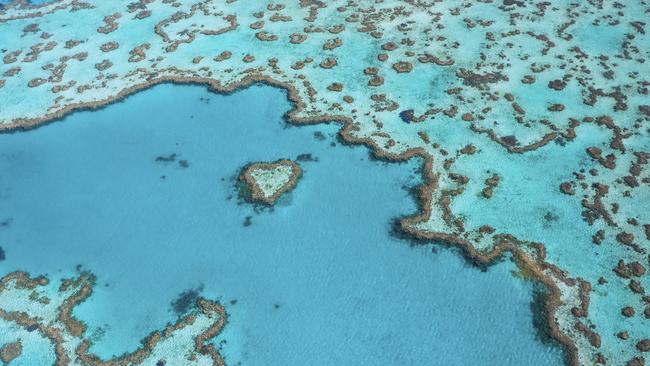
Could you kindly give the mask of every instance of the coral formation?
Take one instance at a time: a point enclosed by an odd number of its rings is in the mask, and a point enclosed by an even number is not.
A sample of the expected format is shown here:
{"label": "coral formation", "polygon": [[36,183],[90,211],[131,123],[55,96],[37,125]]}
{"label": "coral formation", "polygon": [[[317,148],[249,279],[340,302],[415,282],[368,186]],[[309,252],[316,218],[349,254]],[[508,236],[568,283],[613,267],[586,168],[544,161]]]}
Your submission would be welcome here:
{"label": "coral formation", "polygon": [[[422,156],[425,183],[418,192],[420,212],[399,222],[400,230],[416,238],[459,246],[475,263],[488,264],[505,251],[512,252],[518,264],[550,290],[545,302],[549,333],[567,348],[570,364],[644,364],[650,335],[648,281],[650,228],[650,177],[646,166],[650,155],[649,38],[646,22],[650,9],[645,1],[528,2],[518,1],[300,1],[272,4],[247,1],[138,1],[129,4],[91,0],[56,0],[37,7],[18,0],[0,8],[0,32],[6,36],[0,50],[0,130],[29,129],[77,110],[97,108],[161,82],[202,83],[219,92],[230,92],[260,81],[286,89],[295,107],[287,116],[292,123],[342,122],[341,136],[344,141],[369,146],[377,157],[394,161]],[[78,40],[79,28],[97,30],[86,39]],[[557,211],[557,220],[542,220],[549,211]]]}
{"label": "coral formation", "polygon": [[[43,276],[33,278],[23,272],[13,272],[0,279],[0,318],[24,329],[29,332],[38,332],[53,345],[56,365],[130,365],[153,364],[203,365],[224,366],[223,359],[213,345],[209,343],[225,326],[227,319],[225,309],[218,303],[201,298],[197,298],[196,309],[183,315],[175,324],[169,324],[163,331],[154,331],[142,340],[142,346],[137,350],[109,360],[103,360],[89,352],[92,343],[85,334],[86,328],[85,324],[72,316],[73,309],[91,296],[96,277],[89,273],[81,273],[78,277],[61,280],[59,284]],[[0,347],[0,357],[5,363],[21,356],[22,348],[20,341]]]}
{"label": "coral formation", "polygon": [[298,164],[290,160],[284,159],[269,163],[254,163],[249,165],[244,168],[240,176],[240,180],[245,184],[245,194],[246,198],[253,202],[262,203],[268,205],[272,205],[285,193],[293,189],[296,185],[302,173],[301,169]]}

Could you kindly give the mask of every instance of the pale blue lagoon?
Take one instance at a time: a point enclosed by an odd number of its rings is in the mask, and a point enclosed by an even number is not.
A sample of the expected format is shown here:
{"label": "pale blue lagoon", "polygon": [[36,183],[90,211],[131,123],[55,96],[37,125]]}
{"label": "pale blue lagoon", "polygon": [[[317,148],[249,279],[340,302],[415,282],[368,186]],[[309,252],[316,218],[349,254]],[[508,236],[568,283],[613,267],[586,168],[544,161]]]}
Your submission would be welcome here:
{"label": "pale blue lagoon", "polygon": [[[417,210],[408,190],[420,183],[417,158],[402,164],[374,161],[365,147],[345,147],[336,139],[339,124],[296,126],[286,124],[282,115],[291,108],[284,91],[265,86],[254,86],[230,95],[217,95],[200,86],[160,85],[97,111],[76,112],[65,119],[28,131],[0,135],[0,232],[0,243],[7,257],[0,264],[2,275],[18,269],[58,279],[75,275],[76,267],[93,272],[99,280],[92,296],[75,310],[74,315],[88,324],[87,334],[94,342],[91,350],[104,359],[136,349],[142,337],[172,321],[185,309],[178,296],[195,294],[221,301],[229,315],[227,326],[216,341],[228,365],[557,365],[564,361],[561,348],[542,340],[534,324],[534,284],[512,274],[517,269],[508,258],[484,270],[468,265],[458,251],[435,245],[416,245],[393,234],[392,221]],[[255,207],[239,200],[235,180],[246,163],[284,158],[296,160],[301,153],[302,177],[294,190],[280,199],[273,209]],[[29,345],[15,364],[32,365],[48,358]],[[0,323],[0,342],[6,338],[6,323]]]}

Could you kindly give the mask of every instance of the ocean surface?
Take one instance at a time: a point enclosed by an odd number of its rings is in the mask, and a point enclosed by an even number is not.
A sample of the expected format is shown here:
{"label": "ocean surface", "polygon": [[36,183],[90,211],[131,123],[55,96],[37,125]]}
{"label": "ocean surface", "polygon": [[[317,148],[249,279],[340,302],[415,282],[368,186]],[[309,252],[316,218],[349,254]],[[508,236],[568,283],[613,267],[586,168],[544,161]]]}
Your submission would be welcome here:
{"label": "ocean surface", "polygon": [[[254,86],[230,95],[217,95],[200,86],[159,85],[97,111],[76,112],[64,119],[27,132],[0,134],[0,223],[0,242],[7,259],[0,262],[0,274],[23,270],[57,279],[73,276],[79,268],[96,274],[98,282],[93,295],[73,312],[88,325],[87,335],[95,342],[90,350],[105,359],[138,348],[140,338],[172,321],[188,308],[182,302],[197,294],[223,303],[230,317],[224,331],[215,341],[229,365],[560,365],[564,359],[560,348],[540,339],[532,304],[536,285],[513,274],[517,269],[508,258],[484,270],[468,265],[458,251],[435,245],[416,245],[392,233],[392,220],[417,210],[408,190],[420,183],[418,159],[398,164],[373,160],[367,148],[343,146],[336,138],[339,125],[292,126],[284,122],[283,114],[291,108],[284,91],[266,86]],[[304,174],[294,190],[280,199],[273,209],[255,207],[239,199],[235,180],[246,163],[298,158]],[[48,359],[49,347],[32,342],[12,365],[34,365]],[[11,340],[5,323],[0,323],[0,343]]]}

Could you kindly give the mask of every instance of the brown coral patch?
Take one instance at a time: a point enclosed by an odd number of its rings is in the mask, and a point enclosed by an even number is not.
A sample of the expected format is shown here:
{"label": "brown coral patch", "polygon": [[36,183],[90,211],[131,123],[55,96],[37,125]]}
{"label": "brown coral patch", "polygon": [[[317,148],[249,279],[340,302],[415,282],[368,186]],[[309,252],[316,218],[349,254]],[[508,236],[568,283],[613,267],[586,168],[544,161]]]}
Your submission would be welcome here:
{"label": "brown coral patch", "polygon": [[[272,205],[285,193],[291,190],[296,186],[298,181],[302,174],[302,171],[299,165],[292,161],[287,159],[283,159],[270,163],[254,163],[247,166],[243,169],[239,179],[244,183],[245,183],[248,190],[245,194],[245,197],[252,202],[265,204],[266,205]],[[291,175],[289,180],[275,191],[272,195],[267,197],[263,192],[257,181],[253,176],[252,173],[257,170],[270,170],[283,165],[291,168]]]}
{"label": "brown coral patch", "polygon": [[220,53],[220,54],[213,58],[214,61],[219,62],[227,60],[231,58],[232,57],[232,53],[229,51],[224,51]]}
{"label": "brown coral patch", "polygon": [[307,38],[307,35],[299,33],[294,33],[290,35],[290,43],[295,44],[300,44],[304,42]]}
{"label": "brown coral patch", "polygon": [[411,63],[409,62],[404,61],[400,61],[400,62],[395,63],[392,65],[393,69],[399,73],[408,73],[412,71],[413,67]]}
{"label": "brown coral patch", "polygon": [[331,58],[326,58],[319,63],[320,67],[324,69],[330,69],[337,65],[338,64],[337,59],[329,57]]}
{"label": "brown coral patch", "polygon": [[22,343],[20,340],[14,342],[8,343],[0,347],[0,359],[5,365],[11,362],[15,359],[19,357],[22,353],[23,348]]}

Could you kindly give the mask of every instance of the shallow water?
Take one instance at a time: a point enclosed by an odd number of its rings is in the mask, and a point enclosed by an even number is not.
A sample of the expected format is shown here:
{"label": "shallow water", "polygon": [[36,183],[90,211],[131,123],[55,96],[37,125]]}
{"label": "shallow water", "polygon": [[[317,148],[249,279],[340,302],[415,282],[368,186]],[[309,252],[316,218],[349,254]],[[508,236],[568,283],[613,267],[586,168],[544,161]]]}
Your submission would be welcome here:
{"label": "shallow water", "polygon": [[[516,269],[509,259],[484,271],[468,266],[456,251],[430,246],[409,246],[409,242],[391,236],[391,220],[416,210],[407,188],[419,184],[418,160],[392,165],[371,160],[366,147],[344,147],[334,138],[339,125],[290,126],[281,117],[290,107],[284,92],[267,86],[255,86],[228,96],[211,94],[204,87],[161,85],[95,112],[78,112],[60,121],[28,132],[0,135],[0,220],[10,223],[0,230],[0,237],[8,259],[0,263],[1,275],[18,269],[59,278],[72,275],[77,264],[98,276],[98,284],[91,298],[76,309],[75,315],[89,325],[88,335],[96,341],[91,350],[105,358],[135,349],[143,336],[177,318],[170,304],[185,290],[196,288],[204,297],[222,300],[230,316],[228,325],[217,340],[229,365],[381,364],[492,365],[561,365],[562,351],[539,340],[531,308],[533,285],[510,274]],[[295,190],[281,199],[273,210],[259,210],[238,200],[234,181],[241,167],[250,162],[294,158],[306,152],[318,161],[300,161],[304,174]],[[175,162],[156,162],[156,157],[177,154]],[[0,334],[15,332],[0,322]],[[25,364],[41,355],[24,354]],[[189,168],[180,167],[179,160],[188,160]],[[243,226],[246,216],[251,216],[251,226]],[[319,131],[325,138],[314,138]]]}

